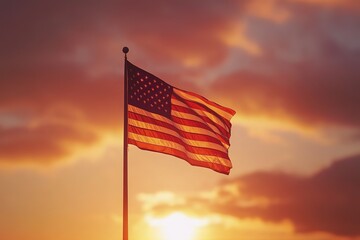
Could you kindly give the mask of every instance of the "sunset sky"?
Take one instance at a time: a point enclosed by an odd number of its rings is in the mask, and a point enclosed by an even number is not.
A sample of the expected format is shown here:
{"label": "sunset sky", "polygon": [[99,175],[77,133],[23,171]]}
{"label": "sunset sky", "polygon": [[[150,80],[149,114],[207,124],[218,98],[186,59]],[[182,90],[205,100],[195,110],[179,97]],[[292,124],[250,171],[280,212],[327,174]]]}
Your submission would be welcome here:
{"label": "sunset sky", "polygon": [[360,240],[360,0],[184,0],[94,1],[4,0],[0,5],[0,240],[120,240],[122,235],[122,150],[124,45],[130,48],[128,60],[176,87],[200,94],[237,112],[232,121],[232,134],[229,152],[233,167],[229,176],[217,173],[209,169],[191,166],[183,160],[166,155],[141,150],[129,145],[129,240]]}

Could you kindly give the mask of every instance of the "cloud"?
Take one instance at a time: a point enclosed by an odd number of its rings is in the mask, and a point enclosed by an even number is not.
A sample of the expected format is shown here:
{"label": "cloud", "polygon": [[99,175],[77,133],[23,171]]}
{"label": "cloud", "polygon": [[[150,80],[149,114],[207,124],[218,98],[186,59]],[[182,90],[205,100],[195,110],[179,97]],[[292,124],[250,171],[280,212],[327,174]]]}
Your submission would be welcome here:
{"label": "cloud", "polygon": [[[288,1],[285,5],[291,10],[291,19],[280,25],[275,25],[254,20],[248,23],[249,34],[261,47],[262,53],[261,58],[238,58],[227,64],[225,74],[217,76],[217,81],[211,86],[210,95],[218,96],[217,98],[229,103],[241,115],[245,117],[249,116],[289,122],[308,127],[337,127],[350,128],[359,130],[360,124],[360,112],[357,104],[360,100],[358,92],[360,88],[358,77],[360,73],[357,63],[360,59],[360,36],[355,29],[360,20],[359,15],[341,10],[318,9],[312,5],[304,4],[300,8],[299,4],[289,5]],[[322,19],[321,14],[326,14],[326,20]],[[293,9],[302,9],[298,13]]]}
{"label": "cloud", "polygon": [[290,12],[287,8],[282,5],[280,1],[273,0],[269,0],[265,2],[260,0],[254,0],[249,2],[247,9],[250,15],[253,15],[257,17],[266,19],[272,21],[276,23],[283,23],[287,21],[288,21],[291,16]]}
{"label": "cloud", "polygon": [[2,72],[4,78],[1,83],[0,110],[0,161],[8,164],[31,163],[47,164],[56,162],[72,156],[77,150],[92,146],[102,140],[103,136],[111,132],[119,134],[122,122],[121,117],[122,108],[121,91],[121,83],[117,76],[111,75],[96,78],[92,78],[82,71],[67,65],[60,65],[54,66],[50,64],[42,69],[34,67],[30,68],[8,69]]}
{"label": "cloud", "polygon": [[360,194],[358,190],[360,186],[360,177],[358,173],[360,166],[360,155],[341,159],[312,176],[307,177],[275,172],[257,172],[224,182],[209,193],[204,193],[188,197],[184,203],[176,205],[160,203],[152,208],[153,214],[166,214],[173,211],[180,211],[196,213],[200,216],[218,214],[239,219],[261,219],[267,222],[280,223],[287,220],[292,223],[296,232],[306,233],[315,232],[325,232],[341,236],[354,237],[360,235],[360,231],[358,227],[360,223],[360,210],[359,206]]}
{"label": "cloud", "polygon": [[249,2],[239,3],[232,1],[221,2],[210,0],[205,5],[200,2],[188,1],[167,1],[159,0],[151,2],[145,1],[117,1],[107,0],[99,4],[94,1],[64,1],[54,5],[42,0],[36,0],[31,5],[24,1],[20,3],[7,3],[2,9],[2,24],[7,33],[3,35],[6,48],[4,52],[10,60],[28,55],[33,55],[50,58],[48,51],[52,54],[62,52],[71,52],[75,46],[91,43],[95,45],[102,44],[104,39],[113,39],[114,43],[123,44],[128,43],[140,52],[148,54],[159,61],[180,63],[195,58],[200,59],[202,64],[207,65],[215,64],[226,57],[227,48],[219,37],[225,29],[232,25],[238,16],[243,14],[242,6]]}
{"label": "cloud", "polygon": [[358,1],[354,0],[287,0],[290,1],[308,4],[317,5],[324,7],[340,7],[354,10],[358,10],[360,9],[360,5]]}
{"label": "cloud", "polygon": [[360,185],[360,180],[357,169],[360,167],[360,156],[354,156],[336,162],[327,168],[308,178],[293,176],[287,174],[265,173],[257,173],[237,179],[234,183],[238,184],[240,192],[246,197],[253,198],[266,198],[269,202],[268,207],[256,206],[248,208],[234,207],[224,208],[220,206],[219,210],[226,214],[231,214],[237,216],[259,217],[266,221],[279,221],[283,219],[289,219],[294,225],[297,232],[307,232],[322,231],[345,236],[355,236],[360,235],[358,227],[360,223],[358,203],[360,199],[360,193],[356,190]]}
{"label": "cloud", "polygon": [[91,145],[97,140],[98,136],[91,132],[86,131],[82,131],[71,126],[62,126],[58,124],[54,125],[47,124],[35,127],[25,126],[7,129],[0,129],[1,138],[0,141],[0,161],[7,163],[23,163],[40,162],[45,165],[47,165],[59,160],[67,157],[74,152],[74,145]]}
{"label": "cloud", "polygon": [[265,74],[248,71],[240,71],[223,78],[218,82],[214,84],[213,88],[217,94],[224,96],[229,99],[240,114],[256,116],[266,116],[271,118],[293,122],[308,126],[342,126],[360,128],[360,112],[358,109],[357,104],[360,100],[358,92],[360,85],[356,78],[360,72],[354,65],[349,70],[349,65],[344,69],[332,68],[331,64],[320,67],[315,67],[310,64],[302,64],[304,65],[289,66],[285,71],[269,74]]}

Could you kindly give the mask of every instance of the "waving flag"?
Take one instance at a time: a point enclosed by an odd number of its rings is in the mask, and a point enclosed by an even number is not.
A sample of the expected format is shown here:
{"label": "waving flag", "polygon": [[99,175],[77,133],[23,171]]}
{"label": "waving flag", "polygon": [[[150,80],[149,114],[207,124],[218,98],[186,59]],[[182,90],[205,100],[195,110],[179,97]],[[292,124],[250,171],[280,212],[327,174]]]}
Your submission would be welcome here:
{"label": "waving flag", "polygon": [[229,142],[231,127],[230,120],[235,113],[234,110],[221,106],[197,94],[182,90],[172,86],[155,76],[143,70],[126,60],[126,68],[128,79],[128,143],[135,145],[142,149],[168,154],[178,157],[185,160],[192,165],[209,168],[221,173],[229,174],[232,165],[228,155]]}

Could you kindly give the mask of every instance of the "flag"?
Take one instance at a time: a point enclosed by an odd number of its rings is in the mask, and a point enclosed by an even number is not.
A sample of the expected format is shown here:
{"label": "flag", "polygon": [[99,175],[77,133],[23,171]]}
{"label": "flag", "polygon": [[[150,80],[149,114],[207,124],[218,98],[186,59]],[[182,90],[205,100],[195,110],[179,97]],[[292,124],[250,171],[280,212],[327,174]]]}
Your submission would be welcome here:
{"label": "flag", "polygon": [[231,125],[230,120],[235,113],[234,110],[221,106],[197,94],[176,88],[155,76],[136,66],[126,60],[126,67],[128,83],[128,143],[135,145],[141,149],[153,151],[168,154],[185,160],[192,165],[209,168],[220,173],[229,174],[232,164],[229,158],[228,153]]}

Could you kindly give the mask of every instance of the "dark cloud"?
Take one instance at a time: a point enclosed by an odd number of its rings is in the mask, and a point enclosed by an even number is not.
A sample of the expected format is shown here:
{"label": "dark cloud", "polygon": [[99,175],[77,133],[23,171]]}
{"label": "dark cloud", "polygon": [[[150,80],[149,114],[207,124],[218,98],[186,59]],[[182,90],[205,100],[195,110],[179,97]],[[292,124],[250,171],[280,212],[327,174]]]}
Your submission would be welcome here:
{"label": "dark cloud", "polygon": [[69,156],[73,155],[74,148],[73,150],[74,145],[78,147],[78,145],[90,145],[97,141],[97,137],[94,132],[82,131],[71,126],[61,126],[60,124],[52,125],[42,125],[33,127],[27,126],[5,129],[0,129],[1,138],[0,139],[0,161],[8,163],[29,163],[38,162],[47,165]]}
{"label": "dark cloud", "polygon": [[[217,197],[213,199],[206,199],[199,197],[188,198],[185,204],[176,206],[158,205],[153,209],[155,213],[163,214],[170,211],[180,209],[198,214],[217,213],[241,219],[255,218],[270,222],[280,222],[286,220],[291,221],[296,231],[304,233],[315,232],[325,232],[337,235],[353,237],[360,235],[360,203],[360,177],[359,173],[360,167],[360,155],[335,161],[335,163],[312,176],[308,177],[295,176],[290,174],[281,173],[263,172],[254,173],[221,183],[217,192]],[[230,185],[234,186],[238,191],[228,190]]]}
{"label": "dark cloud", "polygon": [[93,78],[80,69],[65,65],[51,66],[53,65],[45,65],[38,67],[15,69],[9,69],[3,72],[5,77],[2,81],[2,93],[0,97],[0,107],[5,110],[17,112],[18,111],[32,112],[39,117],[47,114],[54,113],[69,115],[75,114],[79,111],[80,116],[79,122],[81,118],[98,125],[103,125],[104,128],[113,127],[117,124],[120,119],[121,106],[120,102],[122,93],[121,77],[116,75],[109,75]]}
{"label": "dark cloud", "polygon": [[308,4],[322,6],[320,7],[336,8],[340,7],[341,8],[345,8],[349,10],[360,10],[360,5],[358,1],[354,0],[330,0],[326,1],[310,0],[291,0],[289,1],[297,2],[303,4]]}
{"label": "dark cloud", "polygon": [[285,174],[263,173],[257,173],[237,179],[234,183],[243,184],[244,188],[240,187],[240,191],[244,193],[246,197],[253,198],[264,197],[270,201],[269,206],[265,207],[239,208],[227,208],[219,207],[219,210],[227,214],[246,217],[246,216],[259,217],[267,221],[277,221],[288,219],[294,224],[296,230],[300,232],[309,232],[322,231],[345,236],[355,236],[360,235],[359,227],[360,223],[360,209],[359,204],[360,198],[360,194],[357,190],[360,186],[360,178],[359,174],[360,164],[360,156],[355,156],[335,162],[329,167],[312,176],[307,178],[297,177]]}
{"label": "dark cloud", "polygon": [[121,81],[115,76],[110,75],[102,78],[91,79],[83,72],[68,66],[50,66],[43,69],[34,68],[10,69],[3,71],[5,77],[1,83],[0,108],[0,161],[10,163],[32,162],[46,164],[61,160],[72,155],[80,147],[91,146],[101,139],[103,133],[111,131],[118,134],[122,123],[121,117],[122,105]]}
{"label": "dark cloud", "polygon": [[128,44],[132,47],[136,46],[137,51],[151,55],[152,59],[156,59],[165,62],[178,62],[196,56],[202,58],[208,65],[221,60],[226,56],[226,48],[220,40],[218,34],[229,27],[239,12],[241,4],[231,1],[220,2],[211,0],[207,2],[205,7],[202,2],[186,1],[167,1],[159,0],[150,2],[146,1],[117,1],[107,0],[100,3],[93,1],[64,1],[60,3],[52,3],[41,0],[36,0],[30,4],[26,1],[9,2],[5,3],[1,10],[2,16],[1,21],[2,31],[2,38],[4,49],[3,56],[18,63],[21,58],[29,61],[28,57],[50,60],[62,53],[69,52],[80,45],[90,45],[94,51],[104,49],[98,45],[105,44],[104,39],[112,39],[114,45]]}
{"label": "dark cloud", "polygon": [[[292,11],[291,20],[281,25],[271,25],[267,23],[255,21],[250,24],[252,37],[262,46],[263,54],[261,58],[250,59],[244,66],[234,67],[234,71],[226,76],[220,76],[217,81],[212,87],[212,94],[221,96],[231,102],[239,114],[257,116],[265,116],[275,119],[294,122],[302,125],[313,126],[330,126],[355,128],[359,130],[360,124],[360,110],[358,106],[360,86],[360,71],[357,63],[360,61],[360,36],[355,29],[360,22],[360,18],[357,12],[350,12],[333,8],[319,8],[312,5],[298,5],[303,1],[299,1],[295,5],[288,5]],[[346,5],[356,2],[347,1]]]}
{"label": "dark cloud", "polygon": [[322,66],[314,66],[310,64],[297,64],[289,66],[284,64],[284,70],[280,72],[265,74],[260,72],[246,71],[242,71],[232,74],[212,86],[216,93],[231,99],[233,106],[241,115],[266,116],[276,119],[290,121],[309,126],[321,126],[328,125],[360,128],[360,111],[358,107],[360,84],[358,80],[360,73],[359,69],[355,64],[355,58],[353,61],[345,60],[338,65],[329,63]]}

